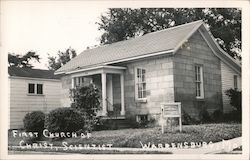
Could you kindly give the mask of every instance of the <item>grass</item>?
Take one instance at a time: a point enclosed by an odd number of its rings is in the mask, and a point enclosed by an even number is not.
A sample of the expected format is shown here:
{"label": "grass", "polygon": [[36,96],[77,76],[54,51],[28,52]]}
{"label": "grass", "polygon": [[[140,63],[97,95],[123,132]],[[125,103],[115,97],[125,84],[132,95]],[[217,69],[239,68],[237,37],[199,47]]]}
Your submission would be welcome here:
{"label": "grass", "polygon": [[[161,132],[161,128],[157,128],[135,129],[131,129],[113,130],[93,132],[92,137],[88,139],[72,138],[63,140],[71,144],[87,143],[98,144],[113,144],[113,147],[122,147],[141,148],[140,142],[144,143],[152,143],[156,144],[163,143],[161,144],[170,143],[193,142],[211,142],[209,141],[216,142],[221,141],[222,139],[226,140],[241,136],[241,124],[205,124],[201,125],[187,125],[183,126],[183,132],[178,132],[176,127],[175,132],[169,132],[162,134]],[[55,141],[54,143],[59,145],[62,142]]]}
{"label": "grass", "polygon": [[[189,125],[183,125],[183,132],[180,133],[176,127],[173,132],[167,132],[162,135],[160,127],[139,129],[132,129],[110,130],[92,132],[92,137],[88,139],[84,138],[85,139],[79,138],[67,138],[60,141],[52,141],[49,143],[53,143],[54,146],[62,146],[62,141],[66,142],[71,145],[88,144],[95,144],[97,145],[110,144],[114,145],[111,147],[121,147],[138,148],[142,148],[140,143],[145,144],[151,143],[156,145],[159,144],[183,143],[186,142],[188,143],[193,142],[208,142],[212,141],[213,143],[220,141],[234,138],[242,136],[242,128],[241,124],[233,123],[230,124],[226,123],[222,123],[218,124],[211,124]],[[20,140],[23,138],[13,138],[9,132],[9,146],[17,145],[18,147]],[[76,153],[89,153],[89,151],[79,151]],[[100,153],[107,151],[97,151]],[[116,153],[120,153],[118,150]]]}

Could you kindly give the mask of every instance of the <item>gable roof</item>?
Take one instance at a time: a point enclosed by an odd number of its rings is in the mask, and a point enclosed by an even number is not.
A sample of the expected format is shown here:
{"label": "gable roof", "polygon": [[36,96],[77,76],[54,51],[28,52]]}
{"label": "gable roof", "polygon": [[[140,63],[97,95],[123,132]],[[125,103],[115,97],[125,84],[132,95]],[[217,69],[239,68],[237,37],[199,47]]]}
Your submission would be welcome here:
{"label": "gable roof", "polygon": [[159,31],[146,34],[142,36],[136,38],[132,38],[128,40],[122,41],[92,49],[85,50],[83,52],[56,71],[56,73],[69,71],[77,69],[78,67],[82,69],[83,68],[95,65],[102,65],[105,63],[123,59],[128,58],[144,55],[156,52],[167,51],[173,50],[180,42],[183,39],[193,30],[198,28],[201,25],[202,21],[198,21],[189,23]]}
{"label": "gable roof", "polygon": [[[131,39],[118,42],[111,44],[98,47],[93,49],[89,49],[84,51],[56,71],[55,74],[60,74],[80,70],[87,68],[92,67],[111,64],[123,61],[126,61],[143,57],[155,55],[159,53],[162,54],[169,53],[174,54],[186,40],[192,36],[194,32],[196,32],[201,26],[205,27],[202,20],[192,22],[162,30],[146,34],[142,36],[135,38],[131,38]],[[225,57],[234,63],[235,63],[231,57]]]}
{"label": "gable roof", "polygon": [[12,67],[8,67],[8,73],[10,76],[21,77],[37,78],[46,79],[60,79],[60,77],[55,75],[54,76],[54,71],[50,70],[44,70],[38,69],[26,68]]}

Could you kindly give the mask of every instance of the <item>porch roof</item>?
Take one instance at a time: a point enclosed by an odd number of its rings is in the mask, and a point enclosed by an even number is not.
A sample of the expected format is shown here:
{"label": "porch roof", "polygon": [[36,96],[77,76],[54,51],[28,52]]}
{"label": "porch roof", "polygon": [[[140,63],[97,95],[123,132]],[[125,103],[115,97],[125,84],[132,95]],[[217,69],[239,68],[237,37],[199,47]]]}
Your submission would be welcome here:
{"label": "porch roof", "polygon": [[141,36],[136,38],[132,38],[128,40],[118,42],[111,44],[98,47],[93,49],[89,49],[84,51],[83,52],[56,71],[56,74],[58,74],[91,67],[108,64],[111,64],[118,61],[140,56],[148,55],[153,53],[164,52],[172,53],[180,43],[188,37],[192,33],[200,27],[203,22],[201,21],[197,21],[185,24],[158,31]]}

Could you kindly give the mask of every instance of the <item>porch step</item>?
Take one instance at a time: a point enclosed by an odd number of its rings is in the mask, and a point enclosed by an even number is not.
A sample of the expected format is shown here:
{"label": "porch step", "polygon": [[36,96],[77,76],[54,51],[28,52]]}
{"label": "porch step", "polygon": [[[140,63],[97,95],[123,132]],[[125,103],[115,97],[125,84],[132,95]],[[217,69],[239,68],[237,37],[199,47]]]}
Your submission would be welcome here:
{"label": "porch step", "polygon": [[124,116],[119,118],[117,117],[116,119],[111,117],[102,117],[102,119],[109,120],[108,124],[105,125],[109,125],[107,127],[111,129],[120,129],[131,128],[131,126],[127,119],[126,120]]}
{"label": "porch step", "polygon": [[114,124],[115,122],[119,130],[120,129],[131,128],[131,126],[127,120],[125,119],[114,119],[113,118]]}

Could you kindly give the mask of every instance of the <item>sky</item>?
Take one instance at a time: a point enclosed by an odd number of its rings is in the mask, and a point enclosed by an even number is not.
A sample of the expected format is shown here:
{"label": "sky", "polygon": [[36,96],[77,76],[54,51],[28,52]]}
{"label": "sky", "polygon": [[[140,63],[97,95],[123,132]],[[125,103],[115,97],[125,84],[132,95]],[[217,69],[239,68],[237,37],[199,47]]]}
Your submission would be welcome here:
{"label": "sky", "polygon": [[75,49],[78,54],[84,50],[89,46],[89,47],[100,44],[100,39],[102,32],[98,30],[98,24],[95,22],[99,22],[101,14],[107,12],[107,7],[104,5],[98,5],[94,3],[81,1],[74,1],[72,2],[66,1],[3,1],[1,8],[2,31],[1,44],[3,47],[1,52],[5,54],[9,53],[24,54],[31,50],[36,52],[41,58],[40,63],[32,62],[35,67],[33,68],[48,69],[48,54],[55,56],[59,50],[64,51],[69,47]]}
{"label": "sky", "polygon": [[[161,1],[161,4],[157,1],[134,1],[131,3],[133,1],[79,1],[81,0],[73,1],[51,1],[48,0],[44,1],[26,1],[22,0],[18,1],[1,1],[0,11],[1,24],[0,43],[1,54],[15,53],[18,54],[24,54],[30,51],[35,51],[41,58],[41,63],[33,63],[35,68],[48,69],[48,54],[56,56],[59,50],[64,51],[69,47],[75,49],[78,54],[87,48],[100,44],[100,39],[102,32],[98,30],[98,24],[96,24],[100,19],[101,14],[105,13],[109,7],[136,7],[134,8],[143,7],[171,7],[182,6],[183,2],[176,3],[178,2]],[[191,3],[184,3],[186,8],[189,4],[192,7],[207,7],[216,5],[218,7],[224,7],[225,4],[228,7],[238,7],[234,3],[229,3],[219,2],[208,4],[210,3],[205,4],[198,1],[194,1]],[[242,7],[243,4],[238,3]]]}

